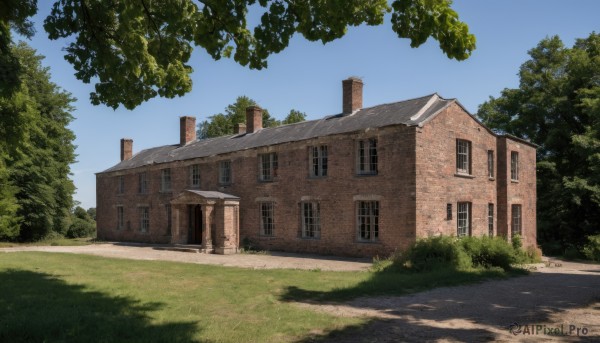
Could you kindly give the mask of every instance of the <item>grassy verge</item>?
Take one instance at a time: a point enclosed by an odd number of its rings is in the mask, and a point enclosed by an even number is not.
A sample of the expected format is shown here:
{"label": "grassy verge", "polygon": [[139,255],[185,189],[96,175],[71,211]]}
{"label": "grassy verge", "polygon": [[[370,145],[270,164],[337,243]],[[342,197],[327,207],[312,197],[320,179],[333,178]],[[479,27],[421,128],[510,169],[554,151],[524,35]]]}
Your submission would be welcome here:
{"label": "grassy verge", "polygon": [[255,270],[168,262],[123,260],[81,255],[29,252],[16,253],[2,253],[0,260],[0,307],[0,341],[56,341],[221,342],[277,342],[302,340],[316,333],[325,333],[365,323],[369,319],[336,317],[296,306],[293,301],[316,300],[334,301],[369,295],[402,294],[442,286],[476,282],[490,278],[511,276],[502,270],[461,272],[451,271],[438,271],[429,273],[367,272],[336,272],[289,270]]}
{"label": "grassy verge", "polygon": [[65,238],[61,237],[59,238],[54,238],[41,240],[39,241],[23,243],[7,242],[0,242],[0,248],[8,247],[29,246],[79,246],[93,244],[95,239],[91,238]]}

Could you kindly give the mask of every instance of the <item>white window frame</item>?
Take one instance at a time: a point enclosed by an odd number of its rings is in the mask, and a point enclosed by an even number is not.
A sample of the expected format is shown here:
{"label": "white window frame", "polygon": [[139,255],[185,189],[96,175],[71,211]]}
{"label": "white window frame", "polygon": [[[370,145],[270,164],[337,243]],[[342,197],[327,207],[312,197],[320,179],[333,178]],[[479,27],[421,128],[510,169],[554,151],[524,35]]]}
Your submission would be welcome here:
{"label": "white window frame", "polygon": [[138,174],[138,182],[139,180],[138,189],[138,193],[143,194],[147,194],[148,192],[148,183],[147,172],[142,172]]}
{"label": "white window frame", "polygon": [[488,158],[488,176],[489,178],[493,178],[495,177],[494,162],[494,151],[492,150],[488,150],[487,156]]}
{"label": "white window frame", "polygon": [[141,206],[140,208],[139,206],[140,220],[140,232],[144,233],[148,233],[150,228],[150,210],[148,206]]}
{"label": "white window frame", "polygon": [[232,175],[231,160],[226,160],[224,161],[220,161],[219,164],[219,184],[222,185],[230,185],[232,182]]}
{"label": "white window frame", "polygon": [[321,231],[320,212],[320,203],[315,201],[311,202],[301,202],[301,212],[302,238],[311,239],[319,239]]}
{"label": "white window frame", "polygon": [[514,181],[518,181],[519,179],[519,153],[516,151],[511,151],[511,171],[510,169],[511,175],[511,180]]}
{"label": "white window frame", "polygon": [[494,235],[494,205],[493,203],[489,203],[488,206],[488,235],[491,237],[495,236]]}
{"label": "white window frame", "polygon": [[124,207],[122,206],[117,206],[117,225],[116,229],[119,230],[123,230],[124,228],[125,221],[124,220]]}
{"label": "white window frame", "polygon": [[356,156],[356,175],[378,175],[378,142],[376,138],[371,138],[369,139],[358,140],[356,146],[357,151]]}
{"label": "white window frame", "polygon": [[274,202],[259,202],[260,218],[260,236],[274,236]]}
{"label": "white window frame", "polygon": [[511,207],[511,232],[512,236],[513,236],[517,235],[522,236],[522,208],[521,204],[512,204]]}
{"label": "white window frame", "polygon": [[165,169],[161,169],[161,179],[160,185],[161,183],[161,192],[170,192],[173,190],[172,189],[171,169],[167,168]]}
{"label": "white window frame", "polygon": [[471,203],[469,202],[457,202],[457,237],[462,237],[471,235]]}
{"label": "white window frame", "polygon": [[120,194],[124,194],[125,190],[125,182],[124,177],[123,175],[119,175],[117,181],[117,194],[122,195]]}
{"label": "white window frame", "polygon": [[264,182],[268,182],[273,181],[277,177],[278,169],[278,157],[276,152],[270,152],[272,153],[260,154],[259,157],[259,181]]}
{"label": "white window frame", "polygon": [[313,146],[309,147],[309,153],[310,177],[326,177],[328,170],[328,145],[321,145],[319,146]]}
{"label": "white window frame", "polygon": [[471,142],[467,140],[461,139],[456,139],[456,173],[459,174],[471,175]]}
{"label": "white window frame", "polygon": [[200,174],[200,168],[199,164],[194,164],[189,167],[190,183],[190,188],[196,189],[200,189],[200,181],[201,183]]}
{"label": "white window frame", "polygon": [[379,201],[356,201],[357,236],[359,242],[375,242],[379,240],[379,211],[380,207]]}

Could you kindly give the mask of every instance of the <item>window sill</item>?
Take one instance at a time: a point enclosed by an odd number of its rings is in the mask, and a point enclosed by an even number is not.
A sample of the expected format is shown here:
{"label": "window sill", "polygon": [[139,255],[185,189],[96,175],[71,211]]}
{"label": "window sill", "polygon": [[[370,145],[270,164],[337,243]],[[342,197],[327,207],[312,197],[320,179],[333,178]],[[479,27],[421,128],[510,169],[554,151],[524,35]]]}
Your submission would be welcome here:
{"label": "window sill", "polygon": [[312,180],[326,179],[329,177],[325,176],[315,176],[309,175],[307,178],[307,179]]}
{"label": "window sill", "polygon": [[495,177],[488,177],[488,180],[491,181],[495,181]]}
{"label": "window sill", "polygon": [[455,173],[454,176],[457,177],[472,179],[473,179],[476,177],[471,174]]}
{"label": "window sill", "polygon": [[219,187],[228,187],[232,185],[232,183],[219,183]]}
{"label": "window sill", "polygon": [[511,183],[519,183],[519,180],[517,180],[511,179]]}
{"label": "window sill", "polygon": [[320,237],[296,237],[300,240],[309,241],[319,241],[320,239]]}
{"label": "window sill", "polygon": [[363,173],[365,174],[356,173],[355,176],[358,177],[367,177],[376,176],[379,174],[377,173]]}
{"label": "window sill", "polygon": [[381,241],[380,243],[379,239],[375,240],[363,240],[359,239],[355,241],[355,243],[364,244],[368,244],[381,245]]}
{"label": "window sill", "polygon": [[160,191],[159,194],[164,195],[169,195],[173,193],[172,190],[168,190],[170,191]]}

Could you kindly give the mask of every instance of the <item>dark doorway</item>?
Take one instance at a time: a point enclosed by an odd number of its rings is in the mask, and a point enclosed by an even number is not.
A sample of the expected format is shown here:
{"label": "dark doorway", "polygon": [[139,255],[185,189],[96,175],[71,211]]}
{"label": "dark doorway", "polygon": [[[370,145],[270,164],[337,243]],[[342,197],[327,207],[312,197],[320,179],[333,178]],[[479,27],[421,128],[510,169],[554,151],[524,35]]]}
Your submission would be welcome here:
{"label": "dark doorway", "polygon": [[202,244],[202,209],[200,205],[188,205],[189,216],[189,220],[188,241],[189,244]]}

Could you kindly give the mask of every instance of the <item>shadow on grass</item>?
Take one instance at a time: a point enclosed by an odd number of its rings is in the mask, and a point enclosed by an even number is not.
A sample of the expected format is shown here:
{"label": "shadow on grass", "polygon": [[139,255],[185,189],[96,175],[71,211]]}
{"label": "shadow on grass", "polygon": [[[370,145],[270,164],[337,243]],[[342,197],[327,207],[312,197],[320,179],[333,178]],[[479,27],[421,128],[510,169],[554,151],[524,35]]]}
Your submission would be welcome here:
{"label": "shadow on grass", "polygon": [[62,280],[48,274],[17,270],[11,270],[0,273],[0,342],[68,342],[72,341],[83,342],[195,342],[194,336],[198,329],[195,323],[170,323],[157,325],[152,323],[149,314],[161,308],[162,303],[143,303],[127,297],[116,297],[93,291],[87,291],[84,286],[67,284]]}
{"label": "shadow on grass", "polygon": [[479,282],[491,279],[527,274],[525,270],[516,269],[506,272],[500,269],[464,271],[449,270],[438,270],[429,272],[417,273],[387,269],[379,272],[373,272],[370,278],[352,287],[334,289],[329,291],[319,291],[302,289],[294,286],[288,287],[279,298],[284,301],[318,301],[323,302],[349,300],[358,297],[368,296],[401,295],[417,292],[439,287],[450,286]]}

